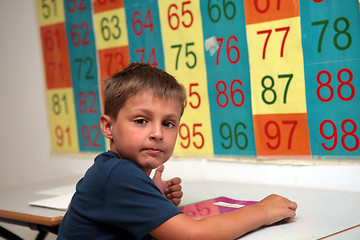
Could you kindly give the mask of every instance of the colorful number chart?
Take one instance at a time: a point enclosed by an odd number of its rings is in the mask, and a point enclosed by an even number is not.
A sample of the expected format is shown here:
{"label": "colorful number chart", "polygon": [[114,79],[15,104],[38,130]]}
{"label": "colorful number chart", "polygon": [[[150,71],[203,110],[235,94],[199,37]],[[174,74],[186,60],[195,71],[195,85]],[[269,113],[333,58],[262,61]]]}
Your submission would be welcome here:
{"label": "colorful number chart", "polygon": [[38,0],[37,4],[45,70],[47,98],[52,144],[54,152],[101,152],[109,148],[100,130],[99,119],[103,110],[103,79],[121,70],[131,62],[146,62],[175,76],[187,91],[185,112],[179,127],[178,138],[174,153],[175,156],[210,156],[264,158],[341,159],[356,160],[360,159],[360,1],[356,0],[333,1],[329,0],[176,0]]}

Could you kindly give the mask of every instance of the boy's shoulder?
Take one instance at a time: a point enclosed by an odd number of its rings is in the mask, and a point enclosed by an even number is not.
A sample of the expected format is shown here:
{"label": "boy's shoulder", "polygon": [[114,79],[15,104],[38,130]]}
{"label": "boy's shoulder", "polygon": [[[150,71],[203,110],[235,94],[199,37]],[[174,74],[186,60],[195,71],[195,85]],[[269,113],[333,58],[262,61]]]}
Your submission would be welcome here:
{"label": "boy's shoulder", "polygon": [[94,159],[94,163],[97,164],[105,164],[113,166],[113,167],[117,165],[121,166],[122,165],[127,165],[139,168],[135,163],[127,159],[123,159],[118,156],[115,152],[109,150],[109,151],[101,153]]}
{"label": "boy's shoulder", "polygon": [[96,157],[94,161],[94,165],[92,167],[96,171],[102,171],[104,175],[105,174],[109,176],[114,175],[118,177],[119,175],[126,178],[132,178],[135,176],[140,176],[140,178],[149,178],[140,168],[140,167],[133,162],[127,159],[123,159],[118,156],[115,152],[111,151],[107,151],[100,154]]}

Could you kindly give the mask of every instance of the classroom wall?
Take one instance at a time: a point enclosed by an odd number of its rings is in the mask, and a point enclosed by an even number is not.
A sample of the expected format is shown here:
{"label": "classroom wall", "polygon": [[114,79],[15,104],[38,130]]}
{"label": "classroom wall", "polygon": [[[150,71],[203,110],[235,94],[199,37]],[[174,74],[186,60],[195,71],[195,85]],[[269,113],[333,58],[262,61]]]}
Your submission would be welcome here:
{"label": "classroom wall", "polygon": [[[93,156],[68,156],[52,155],[50,148],[50,141],[45,96],[45,90],[42,55],[40,46],[39,29],[37,21],[35,1],[11,0],[0,0],[0,71],[1,75],[0,86],[0,102],[1,106],[0,131],[0,150],[1,154],[0,169],[0,189],[28,183],[33,183],[63,177],[74,174],[82,175],[91,164]],[[165,176],[179,175],[186,181],[197,180],[210,180],[237,181],[262,184],[271,184],[281,186],[293,186],[342,191],[355,191],[360,192],[360,161],[354,163],[322,162],[316,162],[302,161],[298,162],[290,161],[260,163],[252,161],[234,161],[221,162],[208,159],[175,159],[167,164]]]}

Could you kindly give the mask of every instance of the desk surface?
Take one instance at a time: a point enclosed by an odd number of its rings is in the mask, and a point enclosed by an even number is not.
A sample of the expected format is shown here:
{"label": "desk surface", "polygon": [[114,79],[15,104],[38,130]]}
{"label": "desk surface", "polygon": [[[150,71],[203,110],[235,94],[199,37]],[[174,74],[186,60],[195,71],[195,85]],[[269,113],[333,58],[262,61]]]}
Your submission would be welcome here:
{"label": "desk surface", "polygon": [[[210,181],[196,182],[188,182],[184,181],[182,185],[184,194],[182,205],[189,204],[221,196],[225,196],[241,200],[260,200],[272,193],[278,194],[297,202],[298,204],[297,217],[290,223],[270,226],[261,228],[246,235],[241,238],[243,240],[283,239],[290,240],[317,239],[329,237],[325,239],[340,239],[348,235],[353,239],[352,236],[359,236],[360,232],[360,227],[341,232],[346,229],[356,226],[360,224],[360,193],[338,192],[324,191],[305,189],[277,187],[270,186],[223,182],[214,182]],[[68,177],[70,178],[60,180],[9,189],[1,190],[0,199],[0,218],[6,218],[23,221],[27,221],[48,226],[57,226],[60,222],[65,212],[63,211],[30,206],[28,202],[47,198],[48,196],[37,193],[39,191],[76,183],[81,177]],[[333,236],[329,236],[339,232],[339,234]]]}
{"label": "desk surface", "polygon": [[66,185],[72,184],[75,186],[76,182],[81,178],[79,177],[68,177],[68,178],[57,180],[16,187],[9,189],[2,189],[0,196],[0,218],[4,221],[17,221],[26,223],[30,223],[39,224],[47,226],[58,226],[60,223],[65,211],[44,208],[31,206],[28,203],[32,201],[44,199],[51,197],[51,196],[38,193],[37,192],[44,190]]}
{"label": "desk surface", "polygon": [[360,225],[359,225],[352,228],[346,230],[327,237],[320,239],[323,240],[323,239],[330,240],[345,240],[343,239],[350,240],[359,240],[360,238]]}
{"label": "desk surface", "polygon": [[[205,182],[187,182],[183,183],[183,189],[184,195],[182,203],[184,205],[221,196],[225,196],[241,200],[260,200],[268,195],[273,193],[281,195],[294,201],[298,204],[297,216],[291,223],[274,225],[261,228],[246,235],[241,238],[243,240],[284,239],[288,240],[319,239],[333,234],[358,225],[360,224],[360,193],[338,192],[324,191],[295,188],[275,187],[271,186],[221,182],[215,182],[207,181]],[[336,236],[340,238],[346,234],[351,234],[354,236],[359,233],[360,228],[351,230],[340,233]],[[360,239],[360,238],[348,238],[351,239]],[[331,240],[332,236],[327,239]]]}

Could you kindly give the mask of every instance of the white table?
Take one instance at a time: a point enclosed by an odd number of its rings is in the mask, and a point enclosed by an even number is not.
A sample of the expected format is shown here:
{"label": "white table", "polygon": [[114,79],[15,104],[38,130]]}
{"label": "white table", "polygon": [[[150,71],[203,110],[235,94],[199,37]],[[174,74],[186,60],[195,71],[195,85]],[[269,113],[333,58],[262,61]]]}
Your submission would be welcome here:
{"label": "white table", "polygon": [[80,177],[68,177],[68,178],[32,184],[6,189],[2,189],[0,192],[0,239],[2,237],[10,239],[20,239],[19,237],[12,233],[1,227],[1,222],[3,222],[31,227],[31,229],[39,231],[37,239],[44,239],[48,232],[52,232],[56,234],[59,225],[65,212],[65,211],[50,209],[39,207],[30,206],[28,202],[49,198],[49,195],[38,193],[40,191],[62,186],[71,185],[75,186]]}
{"label": "white table", "polygon": [[[240,239],[244,240],[265,240],[263,239],[290,240],[319,239],[334,240],[343,239],[356,240],[360,239],[360,227],[351,228],[360,225],[360,193],[338,192],[314,190],[297,188],[289,188],[259,185],[223,182],[204,181],[200,182],[190,182],[184,181],[182,185],[184,194],[181,205],[185,205],[221,196],[225,196],[241,200],[260,200],[272,193],[278,194],[288,198],[298,203],[297,217],[290,223],[286,224],[279,224],[262,228],[247,234]],[[26,225],[32,227],[39,228],[44,236],[44,227],[49,227],[49,230],[56,229],[65,213],[64,211],[29,206],[28,202],[46,198],[46,196],[36,193],[38,191],[71,184],[75,184],[81,177],[70,177],[65,179],[29,185],[11,189],[2,190],[0,196],[0,221]]]}
{"label": "white table", "polygon": [[354,227],[329,236],[321,239],[332,240],[359,240],[360,238],[360,225],[358,225]]}
{"label": "white table", "polygon": [[[245,235],[240,239],[247,240],[265,240],[263,239],[290,240],[320,239],[360,224],[360,193],[338,192],[314,190],[309,189],[291,188],[236,183],[203,181],[205,182],[183,182],[183,188],[184,196],[181,204],[184,205],[220,196],[224,196],[241,200],[258,201],[273,193],[281,195],[298,203],[297,217],[291,223],[275,225],[261,228]],[[345,239],[346,234],[353,234],[350,236],[358,236],[360,232],[360,227],[358,227],[338,234],[328,238],[329,240],[336,239]]]}

